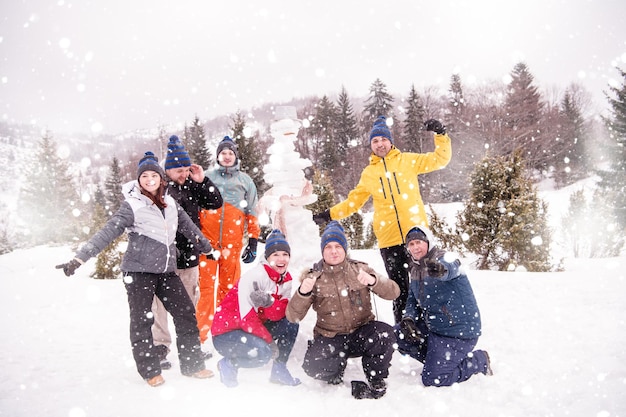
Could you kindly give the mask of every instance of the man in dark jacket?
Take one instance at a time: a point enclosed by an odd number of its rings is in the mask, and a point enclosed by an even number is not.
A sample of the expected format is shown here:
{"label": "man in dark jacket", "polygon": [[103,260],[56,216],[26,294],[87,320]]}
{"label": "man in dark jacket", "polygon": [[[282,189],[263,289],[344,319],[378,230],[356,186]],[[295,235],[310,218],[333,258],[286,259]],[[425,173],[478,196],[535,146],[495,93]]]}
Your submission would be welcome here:
{"label": "man in dark jacket", "polygon": [[434,245],[434,238],[425,226],[415,226],[406,234],[406,244],[410,259],[410,284],[405,316],[396,327],[398,348],[401,353],[408,355],[423,363],[422,381],[425,386],[447,386],[467,380],[474,374],[481,373],[488,375],[492,374],[489,357],[486,351],[474,349],[481,334],[481,318],[475,297],[468,278],[460,267],[460,261]]}
{"label": "man in dark jacket", "polygon": [[[168,192],[199,228],[199,215],[200,209],[217,209],[222,206],[223,200],[219,191],[208,177],[205,177],[203,168],[196,164],[192,164],[188,153],[178,137],[174,135],[169,138],[167,154],[165,161],[165,172],[168,178]],[[178,252],[176,272],[179,276],[195,307],[199,298],[198,286],[200,253],[198,249],[198,245],[192,242],[183,235],[177,231],[176,238],[176,245]],[[172,366],[166,358],[169,352],[172,339],[168,327],[167,313],[161,301],[155,297],[152,309],[155,321],[152,330],[154,342],[160,359],[162,369],[167,369]],[[211,358],[211,353],[204,353],[205,359]]]}

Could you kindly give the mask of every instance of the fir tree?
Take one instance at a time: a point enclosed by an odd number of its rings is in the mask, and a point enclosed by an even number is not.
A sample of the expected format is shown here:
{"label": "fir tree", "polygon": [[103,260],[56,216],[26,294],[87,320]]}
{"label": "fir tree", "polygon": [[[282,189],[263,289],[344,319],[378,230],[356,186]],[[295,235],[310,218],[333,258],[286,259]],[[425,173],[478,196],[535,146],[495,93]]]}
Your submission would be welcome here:
{"label": "fir tree", "polygon": [[[121,274],[120,266],[122,261],[123,253],[120,249],[120,244],[126,240],[126,236],[122,235],[116,239],[102,251],[97,255],[94,272],[90,276],[96,279],[112,279],[119,278]],[[92,223],[92,230],[100,230],[108,220],[110,216],[106,208],[97,202],[97,198],[94,197],[94,205]]]}
{"label": "fir tree", "polygon": [[366,100],[363,112],[365,116],[363,121],[368,131],[374,121],[378,116],[383,115],[389,118],[393,116],[392,111],[392,107],[394,99],[392,95],[387,92],[387,87],[378,77],[371,86],[369,90],[370,94]]}
{"label": "fir tree", "polygon": [[460,130],[462,130],[465,123],[467,107],[462,86],[460,75],[456,74],[452,74],[449,90],[448,110],[449,114],[449,121],[447,124],[447,128],[448,132],[454,132]]}
{"label": "fir tree", "polygon": [[[319,213],[329,208],[335,204],[334,191],[331,178],[324,172],[316,170],[314,173],[312,182],[313,188],[313,194],[317,195],[317,201],[304,207],[314,213]],[[326,225],[320,225],[320,235]]]}
{"label": "fir tree", "polygon": [[184,136],[185,142],[185,147],[188,152],[192,162],[206,169],[211,165],[212,158],[211,153],[207,146],[204,128],[200,121],[199,117],[196,115],[191,126],[185,128]]}
{"label": "fir tree", "polygon": [[506,155],[522,149],[524,159],[531,168],[542,170],[547,169],[546,152],[546,146],[551,144],[543,143],[541,124],[543,104],[538,89],[534,84],[534,77],[525,63],[517,63],[511,73],[511,81],[509,85],[504,106],[506,113],[504,123],[506,136],[498,145],[496,151],[501,155]]}
{"label": "fir tree", "polygon": [[57,146],[50,133],[46,132],[38,144],[32,163],[26,164],[26,180],[20,191],[20,215],[29,228],[31,243],[38,244],[51,242],[56,243],[65,243],[79,238],[79,217],[84,215],[79,197],[74,187],[73,179],[69,171],[69,165],[57,155]]}
{"label": "fir tree", "polygon": [[530,179],[526,178],[522,159],[518,152],[509,157],[486,157],[476,168],[472,175],[471,181],[470,198],[463,211],[458,214],[456,228],[466,250],[479,256],[478,265],[479,269],[488,269],[495,266],[499,270],[509,270],[521,268],[531,271],[546,271],[550,269],[549,259],[550,235],[546,220],[547,205],[539,199]]}
{"label": "fir tree", "polygon": [[602,181],[598,196],[602,198],[610,214],[605,220],[609,223],[613,223],[623,235],[626,228],[626,72],[618,68],[622,79],[622,84],[618,87],[610,86],[609,93],[605,93],[611,108],[611,115],[604,119],[610,134],[612,142],[608,147],[610,166],[607,170],[598,171]]}
{"label": "fir tree", "polygon": [[[109,169],[109,173],[104,184],[105,191],[104,195],[105,201],[104,207],[106,208],[108,215],[110,215],[118,210],[123,199],[122,190],[122,180],[120,163],[116,156],[113,156]],[[97,189],[101,192],[103,191]]]}
{"label": "fir tree", "polygon": [[339,175],[336,175],[336,168],[339,168],[342,159],[341,154],[345,154],[345,150],[342,145],[338,144],[335,137],[335,125],[337,117],[337,111],[334,104],[325,94],[318,104],[313,120],[309,129],[309,133],[313,135],[315,142],[317,142],[319,153],[317,157],[319,168],[329,174],[334,181],[338,179]]}
{"label": "fir tree", "polygon": [[337,101],[337,116],[335,132],[336,136],[336,142],[338,147],[340,166],[337,170],[341,174],[335,187],[338,194],[342,195],[346,195],[359,180],[359,170],[354,168],[364,165],[367,158],[367,149],[362,147],[359,138],[358,122],[346,90],[343,85]]}
{"label": "fir tree", "polygon": [[407,100],[407,104],[406,117],[403,124],[403,135],[404,149],[409,152],[422,153],[426,151],[424,146],[427,139],[426,131],[423,124],[425,120],[425,111],[422,100],[416,90],[414,85],[412,85]]}
{"label": "fir tree", "polygon": [[247,173],[252,179],[256,186],[259,193],[268,188],[263,178],[263,163],[261,149],[256,145],[259,141],[258,134],[251,138],[246,137],[246,123],[244,115],[239,110],[232,119],[233,124],[231,128],[232,132],[232,137],[238,148],[238,158],[240,162],[240,167],[241,171]]}

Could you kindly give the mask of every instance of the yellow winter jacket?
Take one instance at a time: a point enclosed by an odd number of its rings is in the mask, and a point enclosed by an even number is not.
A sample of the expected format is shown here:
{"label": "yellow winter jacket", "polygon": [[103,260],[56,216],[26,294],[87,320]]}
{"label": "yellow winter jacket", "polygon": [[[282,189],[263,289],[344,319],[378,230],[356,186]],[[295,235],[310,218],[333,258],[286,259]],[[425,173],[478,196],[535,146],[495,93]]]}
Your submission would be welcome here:
{"label": "yellow winter jacket", "polygon": [[370,157],[370,164],[363,170],[358,184],[349,194],[346,199],[330,208],[330,218],[337,220],[350,216],[359,210],[371,196],[373,200],[374,215],[373,220],[373,229],[378,242],[379,249],[403,244],[406,233],[415,225],[428,226],[428,221],[419,188],[418,175],[444,168],[449,162],[451,158],[451,141],[447,134],[442,135],[434,134],[435,151],[427,153],[414,153],[402,152],[393,146],[385,158],[381,158],[372,153]]}

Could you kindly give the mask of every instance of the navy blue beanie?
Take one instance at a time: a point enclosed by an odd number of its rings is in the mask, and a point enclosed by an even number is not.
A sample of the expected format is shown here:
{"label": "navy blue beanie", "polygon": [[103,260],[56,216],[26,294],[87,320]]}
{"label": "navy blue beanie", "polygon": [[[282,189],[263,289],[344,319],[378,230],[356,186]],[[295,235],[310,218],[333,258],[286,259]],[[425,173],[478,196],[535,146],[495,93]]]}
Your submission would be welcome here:
{"label": "navy blue beanie", "polygon": [[184,146],[180,140],[177,135],[172,135],[169,139],[167,155],[165,162],[165,168],[166,170],[174,168],[185,167],[191,166],[191,161],[189,155]]}
{"label": "navy blue beanie", "polygon": [[269,256],[275,252],[280,251],[284,251],[290,254],[290,247],[288,243],[284,234],[278,229],[274,229],[268,236],[265,243],[265,259],[269,258]]}
{"label": "navy blue beanie", "polygon": [[375,137],[381,136],[387,138],[393,145],[393,139],[389,128],[386,123],[386,116],[379,116],[374,123],[369,137],[370,141]]}
{"label": "navy blue beanie", "polygon": [[137,178],[139,178],[143,172],[148,171],[154,171],[160,174],[163,179],[164,173],[162,167],[158,164],[158,159],[152,151],[147,151],[142,158],[138,163]]}
{"label": "navy blue beanie", "polygon": [[429,242],[428,238],[426,234],[420,227],[416,226],[409,230],[409,231],[406,236],[406,244],[407,246],[409,242],[413,240],[420,240],[429,243]]}
{"label": "navy blue beanie", "polygon": [[321,237],[321,247],[322,253],[325,246],[330,242],[336,242],[340,244],[343,248],[346,253],[348,249],[348,245],[344,230],[344,229],[338,221],[332,221],[327,224],[324,230]]}

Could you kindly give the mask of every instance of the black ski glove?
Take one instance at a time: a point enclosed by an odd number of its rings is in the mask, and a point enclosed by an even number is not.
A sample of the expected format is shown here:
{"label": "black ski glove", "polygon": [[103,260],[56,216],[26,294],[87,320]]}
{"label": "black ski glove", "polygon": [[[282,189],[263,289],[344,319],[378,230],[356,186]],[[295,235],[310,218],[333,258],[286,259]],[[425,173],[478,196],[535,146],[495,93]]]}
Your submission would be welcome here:
{"label": "black ski glove", "polygon": [[54,267],[57,269],[62,269],[66,276],[70,276],[74,274],[77,268],[78,269],[82,264],[75,258],[70,261],[66,263],[57,265]]}
{"label": "black ski glove", "polygon": [[244,263],[251,263],[256,259],[257,251],[257,243],[258,243],[257,239],[253,238],[249,238],[247,247],[246,248],[242,256],[242,259]]}
{"label": "black ski glove", "polygon": [[426,131],[432,131],[436,133],[441,135],[446,133],[446,129],[444,125],[439,121],[435,119],[430,119],[423,123],[424,124]]}
{"label": "black ski glove", "polygon": [[313,215],[313,221],[318,225],[322,225],[331,221],[330,212],[328,209],[324,211]]}
{"label": "black ski glove", "polygon": [[409,317],[404,317],[400,323],[400,329],[404,336],[404,340],[409,343],[414,344],[418,344],[423,342],[422,334],[418,328],[416,323],[413,318]]}
{"label": "black ski glove", "polygon": [[250,295],[251,301],[254,307],[257,308],[263,307],[264,308],[268,307],[272,305],[274,301],[273,297],[268,293],[259,289],[258,283],[254,280],[253,285],[254,291]]}
{"label": "black ski glove", "polygon": [[428,275],[435,278],[439,278],[444,276],[447,271],[446,270],[445,266],[441,264],[438,260],[434,259],[427,258],[423,260],[426,267]]}

